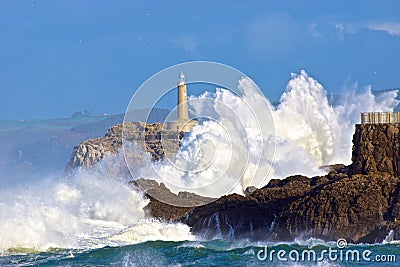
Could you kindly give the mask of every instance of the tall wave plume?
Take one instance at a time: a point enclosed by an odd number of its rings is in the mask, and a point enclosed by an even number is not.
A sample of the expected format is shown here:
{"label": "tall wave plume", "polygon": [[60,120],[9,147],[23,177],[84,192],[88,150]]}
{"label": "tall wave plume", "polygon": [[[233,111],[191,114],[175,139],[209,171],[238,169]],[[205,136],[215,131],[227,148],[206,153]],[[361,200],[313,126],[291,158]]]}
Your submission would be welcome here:
{"label": "tall wave plume", "polygon": [[[133,170],[133,176],[157,179],[164,183],[176,193],[180,188],[203,195],[217,197],[229,193],[242,193],[244,189],[251,185],[260,186],[264,185],[272,178],[283,178],[290,175],[299,174],[310,176],[323,175],[326,171],[320,168],[324,165],[341,163],[349,164],[351,160],[352,138],[354,131],[354,124],[360,122],[360,112],[371,111],[392,111],[398,103],[396,90],[384,93],[377,96],[373,95],[370,86],[360,93],[353,92],[340,98],[338,102],[333,106],[328,102],[327,93],[320,83],[308,75],[305,71],[293,75],[280,99],[280,103],[275,109],[259,91],[254,83],[249,78],[243,78],[238,84],[240,95],[224,89],[217,89],[215,93],[206,92],[198,97],[190,97],[189,102],[193,113],[213,118],[194,127],[189,135],[183,140],[181,148],[176,157],[170,160],[153,164],[149,160],[140,167]],[[274,124],[274,132],[268,122],[268,109],[270,109]],[[271,142],[276,144],[275,155],[271,147]],[[186,170],[201,170],[192,172]]]}
{"label": "tall wave plume", "polygon": [[[279,140],[277,148],[276,167],[284,176],[289,174],[284,169],[288,170],[288,164],[283,164],[283,168],[279,168],[280,164],[285,162],[286,155],[296,159],[296,163],[292,175],[296,172],[314,175],[318,173],[318,166],[338,163],[347,164],[351,163],[352,136],[354,132],[354,125],[360,122],[360,112],[383,112],[392,111],[398,104],[397,91],[391,91],[383,93],[378,96],[373,95],[369,86],[362,92],[357,94],[354,90],[349,94],[341,96],[333,107],[328,101],[326,92],[321,84],[311,77],[304,70],[298,75],[292,73],[292,78],[287,85],[286,90],[281,97],[279,106],[273,112],[276,129],[276,134]],[[310,169],[303,168],[302,163],[306,158],[310,165]],[[295,147],[288,149],[288,153],[281,154],[286,145]],[[303,155],[293,157],[298,150],[304,150]]]}

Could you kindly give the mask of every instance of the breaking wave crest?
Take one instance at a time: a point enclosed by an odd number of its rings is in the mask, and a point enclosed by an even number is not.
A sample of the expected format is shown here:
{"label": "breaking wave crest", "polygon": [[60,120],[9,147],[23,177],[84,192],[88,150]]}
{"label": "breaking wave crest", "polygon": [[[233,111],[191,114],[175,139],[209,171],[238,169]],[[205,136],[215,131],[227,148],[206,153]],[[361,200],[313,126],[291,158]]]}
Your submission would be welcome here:
{"label": "breaking wave crest", "polygon": [[[371,112],[392,111],[399,103],[396,99],[398,91],[390,91],[382,94],[377,97],[372,94],[370,86],[361,93],[352,93],[341,97],[334,106],[329,103],[326,92],[321,84],[308,75],[304,70],[298,75],[294,74],[280,100],[280,104],[273,113],[276,129],[276,134],[279,140],[278,144],[276,161],[277,165],[276,169],[283,177],[291,174],[300,173],[312,176],[321,172],[317,169],[322,165],[333,164],[351,164],[352,137],[355,123],[360,123],[360,112]],[[285,164],[285,159],[289,158],[294,164]],[[300,155],[296,156],[302,149],[303,151]],[[281,154],[281,151],[290,151],[285,153]],[[304,168],[305,164],[309,168]],[[293,170],[289,166],[294,166]]]}
{"label": "breaking wave crest", "polygon": [[71,177],[57,178],[51,178],[34,185],[25,185],[8,192],[0,192],[0,253],[4,253],[16,251],[44,251],[54,248],[88,248],[101,247],[107,245],[132,244],[152,240],[189,240],[193,239],[187,226],[179,224],[168,224],[146,219],[143,208],[148,204],[148,200],[128,186],[125,180],[102,174],[103,165],[110,167],[110,162],[115,162],[117,155],[105,158],[96,168],[92,169],[79,168]]}

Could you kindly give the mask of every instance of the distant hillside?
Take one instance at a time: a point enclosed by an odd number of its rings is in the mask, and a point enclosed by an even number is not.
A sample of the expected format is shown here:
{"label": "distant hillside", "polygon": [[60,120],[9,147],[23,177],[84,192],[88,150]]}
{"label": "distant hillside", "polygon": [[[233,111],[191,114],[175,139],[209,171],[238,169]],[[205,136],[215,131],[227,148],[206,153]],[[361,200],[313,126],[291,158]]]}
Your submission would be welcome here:
{"label": "distant hillside", "polygon": [[[112,115],[106,117],[102,120],[94,121],[72,127],[71,130],[75,132],[84,133],[88,134],[92,138],[105,136],[104,135],[108,130],[108,129],[114,125],[122,123],[124,118],[124,114],[118,114]],[[151,110],[147,122],[151,124],[158,122],[164,122],[165,118],[170,114],[168,109],[155,108]],[[139,110],[134,110],[130,115],[131,121],[144,121],[147,116],[149,109],[141,109]]]}
{"label": "distant hillside", "polygon": [[74,146],[91,137],[89,134],[71,131],[71,128],[79,125],[104,119],[104,116],[88,116],[83,115],[68,118],[21,120],[0,121],[0,178],[2,188],[13,185],[17,180],[21,185],[26,182],[30,182],[34,179],[44,179],[49,176],[58,175],[62,173],[66,161],[68,161]]}

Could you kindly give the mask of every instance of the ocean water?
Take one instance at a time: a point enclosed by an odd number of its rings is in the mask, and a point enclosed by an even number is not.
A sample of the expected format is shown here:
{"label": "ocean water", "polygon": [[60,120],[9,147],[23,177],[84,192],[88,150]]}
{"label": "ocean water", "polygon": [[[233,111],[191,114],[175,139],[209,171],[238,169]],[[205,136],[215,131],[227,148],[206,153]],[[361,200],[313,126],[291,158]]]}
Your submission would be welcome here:
{"label": "ocean water", "polygon": [[[87,250],[81,249],[67,249],[38,253],[26,254],[22,253],[0,257],[0,266],[283,266],[398,266],[400,261],[400,244],[350,245],[348,249],[360,251],[360,259],[345,256],[346,248],[341,260],[340,253],[330,259],[328,255],[320,257],[322,250],[328,250],[331,244],[322,242],[311,242],[307,241],[296,243],[278,244],[268,243],[268,250],[283,250],[287,252],[298,251],[300,255],[304,251],[312,250],[316,252],[317,258],[305,256],[304,261],[301,256],[297,259],[291,261],[287,255],[288,261],[279,261],[276,255],[274,257],[260,260],[257,255],[260,251],[265,251],[265,245],[257,244],[246,241],[230,241],[217,239],[209,241],[149,241],[137,244],[113,247],[109,246],[101,248]],[[373,253],[365,261],[362,257],[362,252],[368,250]],[[377,262],[375,256],[379,255],[381,261]]]}
{"label": "ocean water", "polygon": [[[0,189],[0,266],[237,266],[282,265],[277,256],[261,261],[256,255],[267,246],[269,252],[283,250],[288,254],[313,249],[317,253],[337,247],[335,242],[326,243],[318,240],[301,240],[291,243],[254,243],[244,240],[206,240],[192,234],[188,226],[178,223],[166,223],[146,218],[143,208],[148,204],[148,200],[128,186],[128,181],[120,171],[125,163],[126,151],[134,151],[134,144],[125,144],[132,149],[122,150],[117,154],[106,157],[92,169],[79,168],[69,177],[45,177],[33,180],[25,174],[12,186]],[[294,174],[302,174],[310,176],[324,174],[321,165],[340,163],[349,164],[351,156],[351,141],[355,123],[359,122],[359,113],[363,111],[391,111],[398,103],[396,99],[397,92],[386,92],[375,98],[370,87],[345,97],[334,106],[329,105],[324,87],[303,71],[299,74],[294,74],[280,100],[280,105],[275,109],[259,92],[251,80],[244,78],[238,82],[242,95],[234,95],[225,89],[217,89],[215,93],[206,93],[191,102],[193,110],[202,113],[206,112],[216,120],[197,125],[183,141],[182,148],[173,160],[161,162],[151,162],[149,155],[144,152],[141,160],[134,162],[131,170],[134,178],[145,177],[183,187],[188,191],[216,197],[229,193],[241,193],[248,185],[263,186],[272,178],[281,178]],[[347,262],[322,258],[321,261],[287,261],[290,266],[366,266],[372,264],[387,266],[397,266],[394,262],[358,261]],[[370,256],[400,256],[400,246],[388,236],[387,243],[371,245],[351,245],[343,249],[370,250]],[[275,123],[273,133],[259,125],[252,114],[246,111],[249,103],[255,114],[263,115],[268,108]],[[226,107],[239,111],[244,127],[239,129],[232,114]],[[220,178],[221,184],[206,192],[200,189],[214,182],[215,177]],[[260,143],[271,142],[271,133],[274,143],[273,158],[269,146],[260,149]],[[201,169],[206,166],[205,171],[188,174],[180,169]],[[245,167],[241,156],[249,155]],[[216,154],[207,155],[211,151]]]}

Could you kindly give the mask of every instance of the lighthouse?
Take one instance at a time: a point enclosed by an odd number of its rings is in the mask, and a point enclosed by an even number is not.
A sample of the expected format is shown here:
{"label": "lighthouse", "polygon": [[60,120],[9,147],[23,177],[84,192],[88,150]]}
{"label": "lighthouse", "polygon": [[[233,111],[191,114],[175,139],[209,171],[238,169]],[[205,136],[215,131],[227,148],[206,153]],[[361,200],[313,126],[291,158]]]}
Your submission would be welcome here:
{"label": "lighthouse", "polygon": [[180,73],[179,78],[179,80],[177,84],[178,86],[178,120],[188,120],[189,118],[188,112],[187,97],[187,91],[186,86],[185,77],[183,73]]}
{"label": "lighthouse", "polygon": [[193,127],[198,124],[198,121],[189,119],[188,105],[187,100],[187,90],[186,86],[185,77],[183,73],[180,73],[178,83],[177,81],[178,91],[178,104],[177,108],[178,110],[177,115],[177,119],[173,121],[167,123],[167,128],[171,130],[176,130],[182,132],[190,132]]}

